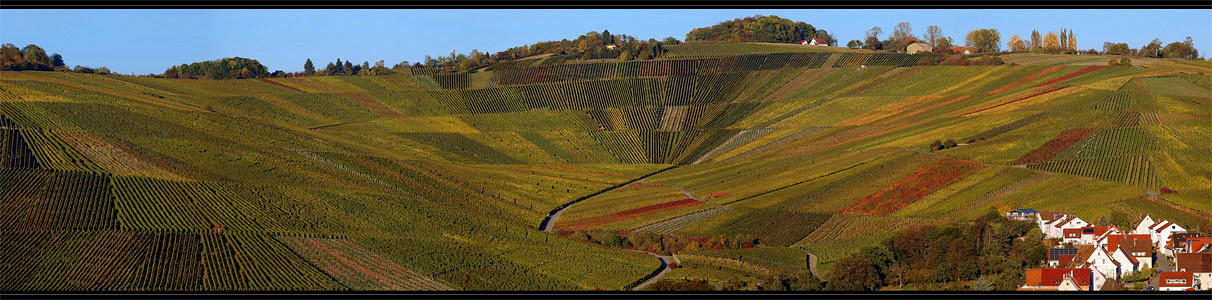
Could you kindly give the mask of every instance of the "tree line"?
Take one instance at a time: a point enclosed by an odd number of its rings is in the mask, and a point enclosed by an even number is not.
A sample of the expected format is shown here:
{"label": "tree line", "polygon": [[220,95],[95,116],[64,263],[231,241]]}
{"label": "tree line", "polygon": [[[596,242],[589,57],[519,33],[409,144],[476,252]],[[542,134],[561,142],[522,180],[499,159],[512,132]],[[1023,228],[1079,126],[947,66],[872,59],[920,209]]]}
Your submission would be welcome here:
{"label": "tree line", "polygon": [[270,77],[271,75],[261,63],[254,59],[235,57],[179,65],[168,68],[162,75],[165,78],[198,79],[241,79]]}
{"label": "tree line", "polygon": [[776,16],[755,15],[751,17],[739,18],[733,20],[725,21],[710,27],[692,29],[686,36],[686,42],[758,42],[781,43],[797,43],[801,41],[817,38],[825,40],[831,46],[837,46],[836,38],[825,30],[816,28],[812,25],[801,21],[794,21]]}
{"label": "tree line", "polygon": [[1008,220],[995,211],[991,211],[971,223],[955,223],[939,226],[923,226],[903,231],[884,241],[879,245],[861,248],[858,252],[837,260],[826,276],[824,290],[871,291],[886,286],[908,287],[920,290],[1014,290],[1025,282],[1024,269],[1037,267],[1045,260],[1049,246],[1041,241],[1043,237],[1034,222]]}
{"label": "tree line", "polygon": [[110,74],[110,70],[106,67],[94,68],[77,65],[71,69],[67,67],[62,56],[58,53],[54,53],[50,55],[42,48],[34,44],[30,44],[22,48],[18,48],[14,45],[10,43],[6,43],[0,46],[0,70],[7,71],[17,71],[26,70],[71,72],[84,73],[93,73],[105,75]]}

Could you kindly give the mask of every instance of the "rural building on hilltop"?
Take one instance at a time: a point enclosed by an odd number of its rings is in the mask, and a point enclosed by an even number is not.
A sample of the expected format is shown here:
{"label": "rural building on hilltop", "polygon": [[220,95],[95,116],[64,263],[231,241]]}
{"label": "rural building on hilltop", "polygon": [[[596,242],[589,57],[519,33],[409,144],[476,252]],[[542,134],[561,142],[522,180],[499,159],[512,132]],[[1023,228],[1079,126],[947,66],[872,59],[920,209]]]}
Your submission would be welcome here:
{"label": "rural building on hilltop", "polygon": [[828,42],[826,40],[818,38],[814,38],[810,40],[802,40],[801,45],[823,46],[828,46]]}
{"label": "rural building on hilltop", "polygon": [[956,46],[958,47],[952,47],[947,49],[954,51],[953,52],[956,54],[973,54],[978,52],[975,48],[967,47],[962,47]]}
{"label": "rural building on hilltop", "polygon": [[933,51],[932,45],[924,43],[917,42],[907,46],[906,53],[913,54],[925,52],[929,52]]}

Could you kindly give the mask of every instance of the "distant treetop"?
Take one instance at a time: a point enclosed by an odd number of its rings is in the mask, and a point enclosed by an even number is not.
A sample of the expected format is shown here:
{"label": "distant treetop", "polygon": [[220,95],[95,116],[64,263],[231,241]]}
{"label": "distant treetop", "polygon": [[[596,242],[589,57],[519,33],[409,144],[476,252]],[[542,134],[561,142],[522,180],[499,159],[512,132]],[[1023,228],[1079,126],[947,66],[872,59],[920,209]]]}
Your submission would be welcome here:
{"label": "distant treetop", "polygon": [[270,75],[265,66],[254,59],[235,57],[187,64],[183,64],[179,66],[173,66],[169,68],[164,72],[163,77],[168,78],[201,79],[231,79],[260,78],[269,77]]}
{"label": "distant treetop", "polygon": [[714,26],[694,29],[686,34],[686,41],[741,42],[759,42],[792,43],[819,38],[828,41],[829,45],[838,44],[834,37],[823,29],[817,29],[810,24],[800,21],[798,22],[776,16],[767,16],[757,15],[752,17],[741,18],[722,22]]}

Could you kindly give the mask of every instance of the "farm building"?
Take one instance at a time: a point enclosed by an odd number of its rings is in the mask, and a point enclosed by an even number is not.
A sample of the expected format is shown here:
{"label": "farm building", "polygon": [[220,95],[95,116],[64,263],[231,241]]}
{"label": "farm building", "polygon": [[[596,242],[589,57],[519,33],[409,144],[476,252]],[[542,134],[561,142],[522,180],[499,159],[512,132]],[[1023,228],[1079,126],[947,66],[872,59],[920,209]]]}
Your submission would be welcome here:
{"label": "farm building", "polygon": [[908,45],[906,49],[906,53],[911,54],[921,53],[926,52],[932,52],[933,50],[931,45],[924,43],[919,42]]}

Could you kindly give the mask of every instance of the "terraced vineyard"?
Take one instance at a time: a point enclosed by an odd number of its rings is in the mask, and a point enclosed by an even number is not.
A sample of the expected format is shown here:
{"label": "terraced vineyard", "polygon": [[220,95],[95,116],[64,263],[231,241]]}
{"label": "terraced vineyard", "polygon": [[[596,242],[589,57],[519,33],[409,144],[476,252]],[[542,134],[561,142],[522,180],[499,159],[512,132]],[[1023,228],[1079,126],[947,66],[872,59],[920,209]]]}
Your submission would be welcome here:
{"label": "terraced vineyard", "polygon": [[[1151,213],[1153,218],[1206,223],[1212,174],[1212,95],[1208,65],[1149,60],[1141,67],[1104,67],[1073,56],[1014,55],[1020,66],[921,66],[932,55],[907,55],[859,50],[740,43],[672,45],[665,59],[638,61],[506,61],[475,73],[440,74],[428,68],[400,75],[330,76],[212,81],[29,71],[0,73],[0,257],[0,289],[6,291],[619,290],[634,288],[661,269],[662,262],[649,254],[580,241],[544,231],[539,227],[588,232],[637,232],[702,239],[752,235],[758,246],[689,250],[674,257],[694,267],[672,269],[665,277],[760,285],[779,268],[806,268],[809,252],[826,271],[834,261],[910,227],[972,220],[991,209],[1029,208],[1072,212],[1089,221],[1101,215]],[[959,145],[930,152],[930,143],[952,139]],[[1150,196],[1164,187],[1177,192]]]}

